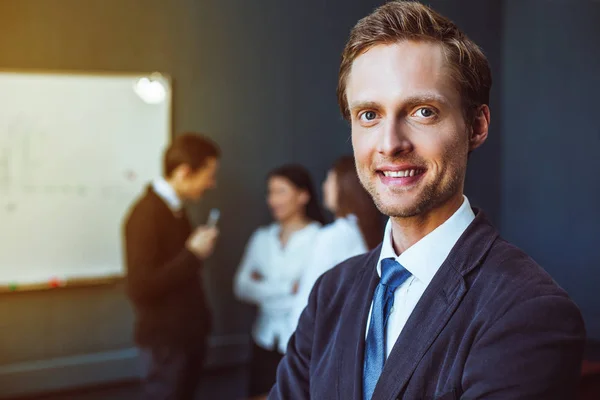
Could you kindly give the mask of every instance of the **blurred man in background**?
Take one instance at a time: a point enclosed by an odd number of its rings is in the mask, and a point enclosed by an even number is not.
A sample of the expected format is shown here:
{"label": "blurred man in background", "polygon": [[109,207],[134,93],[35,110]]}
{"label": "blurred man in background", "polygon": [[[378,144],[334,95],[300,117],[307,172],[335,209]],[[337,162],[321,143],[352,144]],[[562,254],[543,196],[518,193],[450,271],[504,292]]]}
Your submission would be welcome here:
{"label": "blurred man in background", "polygon": [[135,341],[141,349],[145,369],[143,379],[143,398],[149,400],[192,400],[198,385],[206,353],[206,342],[211,326],[211,314],[204,294],[201,273],[204,261],[213,251],[218,234],[216,227],[203,226],[193,229],[184,209],[185,201],[198,201],[205,191],[215,187],[220,151],[216,144],[204,137],[191,133],[177,136],[164,154],[164,176],[153,181],[145,193],[132,207],[127,217],[124,230],[127,271],[127,290],[135,311]]}

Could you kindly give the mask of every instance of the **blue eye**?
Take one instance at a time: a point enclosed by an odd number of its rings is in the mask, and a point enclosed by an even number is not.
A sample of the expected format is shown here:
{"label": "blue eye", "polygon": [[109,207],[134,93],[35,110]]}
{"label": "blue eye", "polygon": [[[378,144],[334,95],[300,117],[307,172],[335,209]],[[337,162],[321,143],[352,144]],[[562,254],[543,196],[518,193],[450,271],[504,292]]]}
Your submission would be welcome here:
{"label": "blue eye", "polygon": [[372,111],[366,111],[359,116],[360,119],[366,122],[369,122],[374,120],[378,117],[377,116],[376,112]]}
{"label": "blue eye", "polygon": [[417,115],[424,118],[428,118],[434,115],[435,115],[434,111],[429,108],[419,108],[416,113],[421,115]]}

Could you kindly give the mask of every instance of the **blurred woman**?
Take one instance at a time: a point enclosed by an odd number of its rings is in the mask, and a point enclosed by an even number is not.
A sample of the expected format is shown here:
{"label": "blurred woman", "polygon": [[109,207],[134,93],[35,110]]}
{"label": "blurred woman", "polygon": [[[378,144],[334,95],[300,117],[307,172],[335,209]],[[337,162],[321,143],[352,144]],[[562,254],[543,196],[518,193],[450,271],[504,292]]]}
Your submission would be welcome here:
{"label": "blurred woman", "polygon": [[335,215],[335,221],[321,229],[316,239],[310,261],[305,269],[299,285],[299,289],[294,308],[290,314],[290,329],[295,330],[299,318],[308,301],[308,297],[316,280],[325,272],[348,258],[364,253],[376,247],[380,242],[383,235],[382,216],[375,206],[371,197],[362,186],[357,175],[353,156],[343,156],[337,160],[329,171],[323,184],[324,206]]}
{"label": "blurred woman", "polygon": [[277,366],[283,355],[288,341],[295,327],[289,326],[289,314],[296,302],[299,280],[307,263],[316,237],[324,220],[309,173],[304,167],[297,165],[286,165],[272,171],[268,176],[268,191],[267,202],[275,222],[268,226],[257,229],[250,238],[245,253],[234,280],[234,292],[239,299],[258,305],[258,315],[254,325],[252,334],[254,341],[252,362],[251,360],[249,395],[255,398],[265,398],[275,382]]}

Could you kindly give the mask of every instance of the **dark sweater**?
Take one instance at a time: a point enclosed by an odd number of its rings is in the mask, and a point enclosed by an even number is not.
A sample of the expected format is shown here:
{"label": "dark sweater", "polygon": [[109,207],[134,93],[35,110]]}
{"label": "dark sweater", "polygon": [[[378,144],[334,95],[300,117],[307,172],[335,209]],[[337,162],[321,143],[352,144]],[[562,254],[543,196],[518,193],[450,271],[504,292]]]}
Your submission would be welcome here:
{"label": "dark sweater", "polygon": [[191,232],[190,222],[184,212],[179,219],[150,187],[145,195],[134,204],[125,222],[125,246],[127,273],[127,292],[133,304],[136,316],[135,331],[135,342],[142,347],[166,346],[173,347],[185,347],[203,345],[210,328],[211,317],[204,294],[200,271],[202,263],[195,255],[185,248],[185,243]]}

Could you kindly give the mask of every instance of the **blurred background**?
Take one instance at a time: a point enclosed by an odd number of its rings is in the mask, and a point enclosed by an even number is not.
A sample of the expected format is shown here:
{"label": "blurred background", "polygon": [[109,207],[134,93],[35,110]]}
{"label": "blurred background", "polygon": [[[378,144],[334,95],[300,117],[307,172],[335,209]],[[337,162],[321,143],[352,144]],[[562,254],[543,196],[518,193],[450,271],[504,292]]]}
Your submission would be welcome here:
{"label": "blurred background", "polygon": [[[384,1],[368,0],[0,0],[0,69],[26,69],[121,72],[158,71],[171,76],[173,88],[172,132],[200,131],[220,144],[223,154],[218,187],[190,211],[197,224],[203,222],[211,206],[221,208],[221,239],[206,271],[206,288],[216,318],[207,367],[212,382],[202,389],[210,398],[235,399],[243,394],[244,366],[248,359],[254,309],[237,301],[232,294],[232,279],[251,231],[270,220],[265,203],[265,181],[268,170],[287,162],[303,163],[320,183],[334,159],[351,151],[349,125],[341,118],[335,92],[341,51],[352,25]],[[494,81],[491,100],[492,124],[488,142],[470,158],[466,192],[474,206],[482,207],[506,239],[515,243],[541,264],[578,304],[585,318],[589,340],[586,357],[600,362],[600,127],[598,120],[600,84],[600,2],[593,0],[433,0],[425,3],[454,20],[484,51],[491,63]],[[120,283],[58,290],[0,294],[0,382],[12,381],[11,393],[4,393],[0,383],[0,399],[42,395],[55,391],[67,391],[64,398],[133,398],[136,354],[132,338],[132,311]]]}

